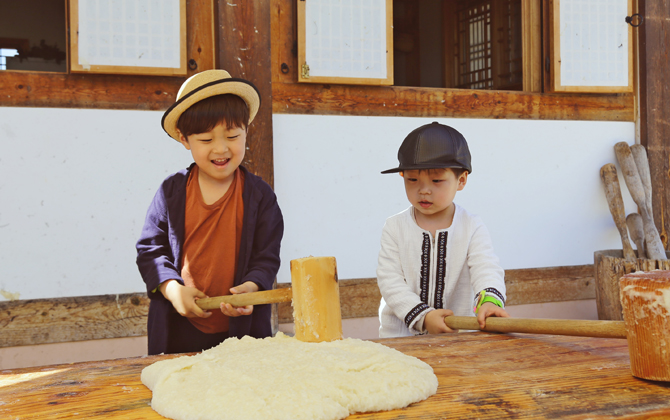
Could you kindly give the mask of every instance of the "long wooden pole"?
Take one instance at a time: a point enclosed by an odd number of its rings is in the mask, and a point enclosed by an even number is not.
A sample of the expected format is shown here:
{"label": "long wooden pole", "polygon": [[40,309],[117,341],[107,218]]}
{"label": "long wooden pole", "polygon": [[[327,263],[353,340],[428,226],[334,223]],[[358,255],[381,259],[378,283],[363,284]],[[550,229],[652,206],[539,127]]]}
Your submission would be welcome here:
{"label": "long wooden pole", "polygon": [[[624,321],[602,321],[578,320],[532,319],[489,317],[486,321],[486,327],[482,330],[487,332],[543,334],[611,338],[627,338]],[[450,329],[481,330],[480,326],[475,317],[447,316],[444,321]]]}

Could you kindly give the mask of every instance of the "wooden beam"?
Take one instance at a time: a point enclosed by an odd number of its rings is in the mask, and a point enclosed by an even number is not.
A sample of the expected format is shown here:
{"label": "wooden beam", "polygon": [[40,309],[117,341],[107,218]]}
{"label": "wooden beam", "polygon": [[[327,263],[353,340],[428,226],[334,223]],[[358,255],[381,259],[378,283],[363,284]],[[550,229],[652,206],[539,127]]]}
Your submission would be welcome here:
{"label": "wooden beam", "polygon": [[428,117],[476,118],[594,120],[603,121],[634,121],[633,96],[628,94],[588,95],[545,94],[505,91],[423,88],[391,86],[387,87],[335,85],[309,85],[305,84],[273,83],[273,112],[277,114],[321,114],[340,115]]}
{"label": "wooden beam", "polygon": [[0,303],[0,347],[8,347],[110,338],[142,336],[147,334],[146,327],[149,303],[146,294],[125,294],[48,299],[42,299],[4,302]]}
{"label": "wooden beam", "polygon": [[[505,270],[505,279],[507,291],[507,305],[511,306],[528,304],[595,299],[594,265],[583,265],[573,266]],[[342,318],[377,317],[381,295],[378,288],[376,278],[363,279],[346,280],[340,281],[340,299],[342,307]],[[283,303],[278,306],[279,319],[280,323],[292,322],[292,309],[289,303]],[[279,287],[288,287],[288,284],[280,284]]]}
{"label": "wooden beam", "polygon": [[670,54],[670,0],[639,0],[639,12],[645,19],[639,28],[640,50],[640,125],[641,143],[647,146],[653,190],[653,216],[666,250],[668,249],[668,239],[670,232],[670,66],[668,66]]}
{"label": "wooden beam", "polygon": [[[8,347],[109,338],[116,338],[146,335],[146,329],[149,301],[145,293],[0,302],[0,347]],[[591,299],[595,298],[594,265],[575,266],[506,270],[507,304],[511,306],[517,305]],[[375,278],[341,280],[339,285],[342,318],[377,317],[381,296]],[[278,306],[279,323],[292,323],[292,308],[289,302]],[[278,288],[288,287],[287,283],[279,283]]]}
{"label": "wooden beam", "polygon": [[91,108],[114,109],[165,110],[175,101],[177,91],[185,78],[161,76],[125,76],[94,74],[75,74],[1,71],[0,76],[0,106],[29,107]]}
{"label": "wooden beam", "polygon": [[273,159],[272,115],[271,35],[271,9],[270,0],[252,0],[232,2],[225,0],[217,0],[218,32],[218,68],[226,70],[233,76],[249,80],[259,89],[261,96],[261,106],[249,130],[247,141],[248,148],[243,164],[253,173],[260,176],[272,186],[274,178]]}
{"label": "wooden beam", "polygon": [[593,265],[582,265],[578,266],[570,266],[505,270],[505,279],[507,290],[507,305],[511,306],[540,303],[595,299],[595,271]]}

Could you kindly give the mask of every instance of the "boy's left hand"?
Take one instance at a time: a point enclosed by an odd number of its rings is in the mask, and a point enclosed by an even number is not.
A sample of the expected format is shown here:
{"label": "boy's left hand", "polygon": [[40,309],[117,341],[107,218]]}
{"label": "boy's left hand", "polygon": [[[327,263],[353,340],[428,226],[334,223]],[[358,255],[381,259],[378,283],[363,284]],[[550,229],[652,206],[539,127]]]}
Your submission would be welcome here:
{"label": "boy's left hand", "polygon": [[490,316],[503,317],[510,317],[508,313],[502,308],[490,302],[486,302],[482,304],[477,313],[476,317],[481,329],[485,328],[486,322],[486,318]]}
{"label": "boy's left hand", "polygon": [[[227,316],[232,317],[237,317],[243,315],[250,315],[253,311],[253,305],[250,305],[242,307],[235,307],[230,304],[221,303],[220,308],[222,313]],[[255,282],[248,281],[240,285],[230,289],[231,294],[238,294],[254,292],[258,291],[258,286]]]}

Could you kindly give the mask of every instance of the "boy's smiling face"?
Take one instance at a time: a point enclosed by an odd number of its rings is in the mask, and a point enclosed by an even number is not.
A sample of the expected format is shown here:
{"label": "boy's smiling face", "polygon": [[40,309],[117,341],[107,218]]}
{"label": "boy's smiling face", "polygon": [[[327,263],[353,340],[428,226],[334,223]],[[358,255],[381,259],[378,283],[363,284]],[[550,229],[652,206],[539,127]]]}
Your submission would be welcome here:
{"label": "boy's smiling face", "polygon": [[189,135],[187,139],[180,133],[180,141],[186,149],[191,151],[193,158],[199,169],[201,180],[204,176],[206,182],[219,183],[226,183],[232,181],[233,174],[242,162],[245,155],[247,130],[243,127],[227,128],[225,122],[217,125],[209,132]]}
{"label": "boy's smiling face", "polygon": [[407,197],[415,210],[415,216],[427,219],[434,220],[451,215],[453,216],[453,200],[457,192],[463,189],[467,181],[467,171],[463,172],[458,178],[451,169],[431,169],[427,170],[412,170],[404,171],[401,175],[403,176]]}

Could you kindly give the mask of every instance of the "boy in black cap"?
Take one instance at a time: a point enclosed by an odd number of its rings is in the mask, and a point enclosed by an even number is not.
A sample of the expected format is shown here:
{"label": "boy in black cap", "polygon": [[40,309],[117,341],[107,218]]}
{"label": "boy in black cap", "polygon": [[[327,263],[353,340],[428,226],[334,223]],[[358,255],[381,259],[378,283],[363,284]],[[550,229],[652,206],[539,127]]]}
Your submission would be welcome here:
{"label": "boy in black cap", "polygon": [[398,152],[399,166],[381,173],[399,172],[403,178],[407,197],[411,204],[408,209],[387,219],[382,234],[377,273],[378,283],[382,296],[380,311],[380,338],[389,337],[454,332],[444,324],[444,317],[450,315],[469,315],[473,310],[482,328],[488,316],[509,317],[504,309],[505,295],[504,273],[493,250],[488,231],[479,217],[471,214],[453,202],[456,192],[463,189],[472,170],[467,142],[461,134],[451,127],[434,122],[417,128],[406,137]]}
{"label": "boy in black cap", "polygon": [[151,202],[140,238],[137,243],[137,264],[146,286],[150,302],[148,321],[148,354],[195,352],[213,347],[229,337],[251,336],[259,339],[271,335],[271,305],[260,305],[237,308],[223,303],[219,310],[205,312],[195,304],[199,298],[271,289],[280,264],[280,244],[283,233],[283,218],[274,193],[269,185],[241,165],[245,155],[248,126],[254,118],[260,106],[260,97],[255,86],[249,81],[232,77],[224,70],[209,70],[194,75],[184,82],[177,95],[177,100],[164,114],[161,125],[167,134],[191,152],[194,162],[190,167],[167,177]]}

